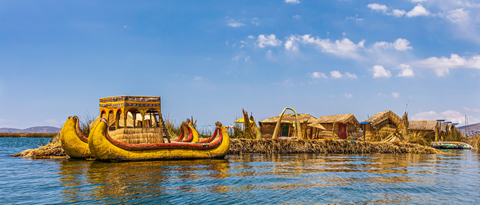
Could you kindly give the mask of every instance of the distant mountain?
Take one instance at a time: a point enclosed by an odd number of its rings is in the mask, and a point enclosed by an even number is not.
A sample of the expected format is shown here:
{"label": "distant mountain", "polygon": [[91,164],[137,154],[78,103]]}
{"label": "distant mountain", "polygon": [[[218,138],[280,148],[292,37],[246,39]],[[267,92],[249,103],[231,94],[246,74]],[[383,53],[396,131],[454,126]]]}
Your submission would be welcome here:
{"label": "distant mountain", "polygon": [[61,129],[56,127],[46,126],[35,126],[37,127],[32,127],[24,129],[8,128],[0,128],[0,133],[58,133]]}
{"label": "distant mountain", "polygon": [[473,136],[477,135],[475,134],[480,134],[480,123],[475,123],[477,124],[472,124],[467,126],[457,127],[457,129],[463,134],[465,133],[465,129],[467,131],[467,135],[468,137]]}

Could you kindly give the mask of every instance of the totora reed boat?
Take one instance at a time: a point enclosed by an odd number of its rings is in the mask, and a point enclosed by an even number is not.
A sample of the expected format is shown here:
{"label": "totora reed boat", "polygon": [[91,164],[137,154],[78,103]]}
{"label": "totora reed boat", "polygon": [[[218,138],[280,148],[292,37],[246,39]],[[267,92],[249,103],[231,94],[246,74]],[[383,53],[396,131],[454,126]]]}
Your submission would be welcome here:
{"label": "totora reed boat", "polygon": [[228,153],[230,141],[227,131],[220,122],[216,123],[215,131],[211,138],[205,140],[211,142],[199,143],[173,142],[169,143],[158,143],[134,144],[124,143],[114,139],[114,136],[109,135],[108,130],[107,121],[103,118],[93,129],[88,141],[91,152],[96,159],[106,161],[128,161],[151,160],[185,159],[214,158],[222,158]]}
{"label": "totora reed boat", "polygon": [[100,116],[91,124],[88,138],[80,133],[78,117],[69,117],[62,130],[61,136],[62,146],[67,154],[73,158],[83,158],[94,157],[99,160],[110,161],[127,161],[175,159],[191,159],[224,157],[228,151],[230,142],[228,134],[220,122],[216,123],[215,133],[210,138],[199,141],[199,133],[195,130],[196,121],[187,119],[187,122],[182,122],[181,127],[180,134],[177,139],[172,142],[167,128],[161,116],[160,101],[160,97],[142,96],[118,96],[114,97],[100,98]]}
{"label": "totora reed boat", "polygon": [[60,136],[61,144],[66,154],[72,158],[86,158],[93,157],[88,146],[88,138],[83,135],[80,130],[79,119],[76,115],[72,117],[69,117],[62,128]]}

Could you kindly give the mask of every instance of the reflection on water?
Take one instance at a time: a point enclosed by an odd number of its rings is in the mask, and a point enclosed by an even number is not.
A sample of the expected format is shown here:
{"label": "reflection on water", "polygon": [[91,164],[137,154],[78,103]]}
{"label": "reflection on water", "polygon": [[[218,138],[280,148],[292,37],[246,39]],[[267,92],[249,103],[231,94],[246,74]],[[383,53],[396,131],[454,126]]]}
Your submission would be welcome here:
{"label": "reflection on water", "polygon": [[110,163],[69,159],[65,160],[36,160],[6,157],[24,147],[11,142],[5,143],[0,139],[0,190],[0,203],[50,204],[59,203],[83,203],[87,204],[110,203],[146,203],[157,204],[161,203],[176,204],[180,203],[223,204],[241,203],[250,204],[265,204],[330,203],[353,204],[363,203],[386,204],[398,203],[409,204],[441,203],[446,204],[477,204],[480,200],[480,155],[472,151],[458,150],[447,150],[448,155],[384,154],[352,155],[314,155],[308,154],[286,155],[258,155],[254,154],[230,155],[226,159],[206,160],[157,161]]}
{"label": "reflection on water", "polygon": [[479,155],[468,151],[458,151],[450,155],[418,155],[412,154],[396,155],[382,154],[360,155],[312,155],[308,154],[288,155],[257,155],[249,154],[228,156],[225,160],[150,161],[142,162],[107,163],[95,161],[67,160],[61,161],[59,171],[61,186],[67,188],[62,192],[63,202],[83,202],[140,203],[151,202],[182,203],[342,203],[431,203],[435,201],[459,203],[471,203],[479,200],[476,189],[480,188],[479,179]]}

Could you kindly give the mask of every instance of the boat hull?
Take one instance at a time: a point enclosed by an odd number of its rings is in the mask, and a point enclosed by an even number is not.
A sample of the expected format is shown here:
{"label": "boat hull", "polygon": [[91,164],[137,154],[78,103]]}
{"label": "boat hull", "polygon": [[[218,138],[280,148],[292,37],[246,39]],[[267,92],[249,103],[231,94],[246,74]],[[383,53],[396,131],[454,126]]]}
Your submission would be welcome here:
{"label": "boat hull", "polygon": [[213,143],[208,144],[194,143],[162,143],[139,145],[135,145],[116,142],[108,136],[106,120],[102,120],[92,130],[88,140],[90,150],[95,159],[105,161],[132,161],[155,160],[191,159],[212,158],[223,158],[228,151],[230,143],[229,137],[224,127],[220,124],[219,129],[221,132],[221,141],[216,141],[217,144]]}
{"label": "boat hull", "polygon": [[61,132],[60,138],[62,147],[67,155],[72,158],[87,158],[92,157],[91,151],[90,151],[87,138],[83,136],[79,130],[79,122],[78,117],[69,117],[63,126]]}

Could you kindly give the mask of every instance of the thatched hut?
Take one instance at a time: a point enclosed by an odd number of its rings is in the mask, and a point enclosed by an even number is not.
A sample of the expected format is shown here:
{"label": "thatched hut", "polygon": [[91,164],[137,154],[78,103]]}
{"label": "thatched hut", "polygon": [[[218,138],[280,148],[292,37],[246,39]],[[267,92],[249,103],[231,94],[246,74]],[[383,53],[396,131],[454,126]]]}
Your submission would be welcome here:
{"label": "thatched hut", "polygon": [[448,124],[446,123],[442,123],[435,121],[410,121],[409,128],[408,126],[409,131],[412,131],[420,133],[422,135],[427,135],[432,140],[436,139],[435,138],[435,133],[438,132],[438,136],[440,140],[441,139],[451,132],[458,132],[458,130],[455,125]]}
{"label": "thatched hut", "polygon": [[391,133],[395,132],[395,131],[402,122],[402,120],[399,116],[392,112],[393,111],[388,110],[388,111],[379,112],[368,119],[366,121],[371,123],[366,126],[366,138],[367,140],[371,140],[372,136],[375,134],[382,136],[384,135],[386,136]]}
{"label": "thatched hut", "polygon": [[421,135],[425,135],[429,136],[432,140],[435,138],[435,134],[438,126],[438,122],[436,121],[410,121],[409,123],[408,130],[420,133]]}
{"label": "thatched hut", "polygon": [[[276,116],[260,121],[259,120],[260,130],[262,134],[262,138],[271,138],[274,132],[277,121],[280,116]],[[293,125],[295,121],[295,115],[293,114],[284,114],[282,119],[281,121],[281,125],[282,131],[280,136],[293,137],[294,135],[294,129]],[[298,114],[298,118],[302,128],[306,127],[307,125],[312,123],[316,118],[309,114],[304,113],[306,114]],[[307,131],[306,135],[310,137],[310,133],[309,129],[305,130]]]}
{"label": "thatched hut", "polygon": [[[337,115],[323,116],[316,119],[313,123],[308,125],[310,129],[311,138],[329,138],[333,137],[341,139],[347,139],[347,136],[350,136],[359,131],[358,125],[358,121],[353,114],[340,114],[342,115]],[[325,130],[317,129],[315,126],[319,124],[325,128]]]}

